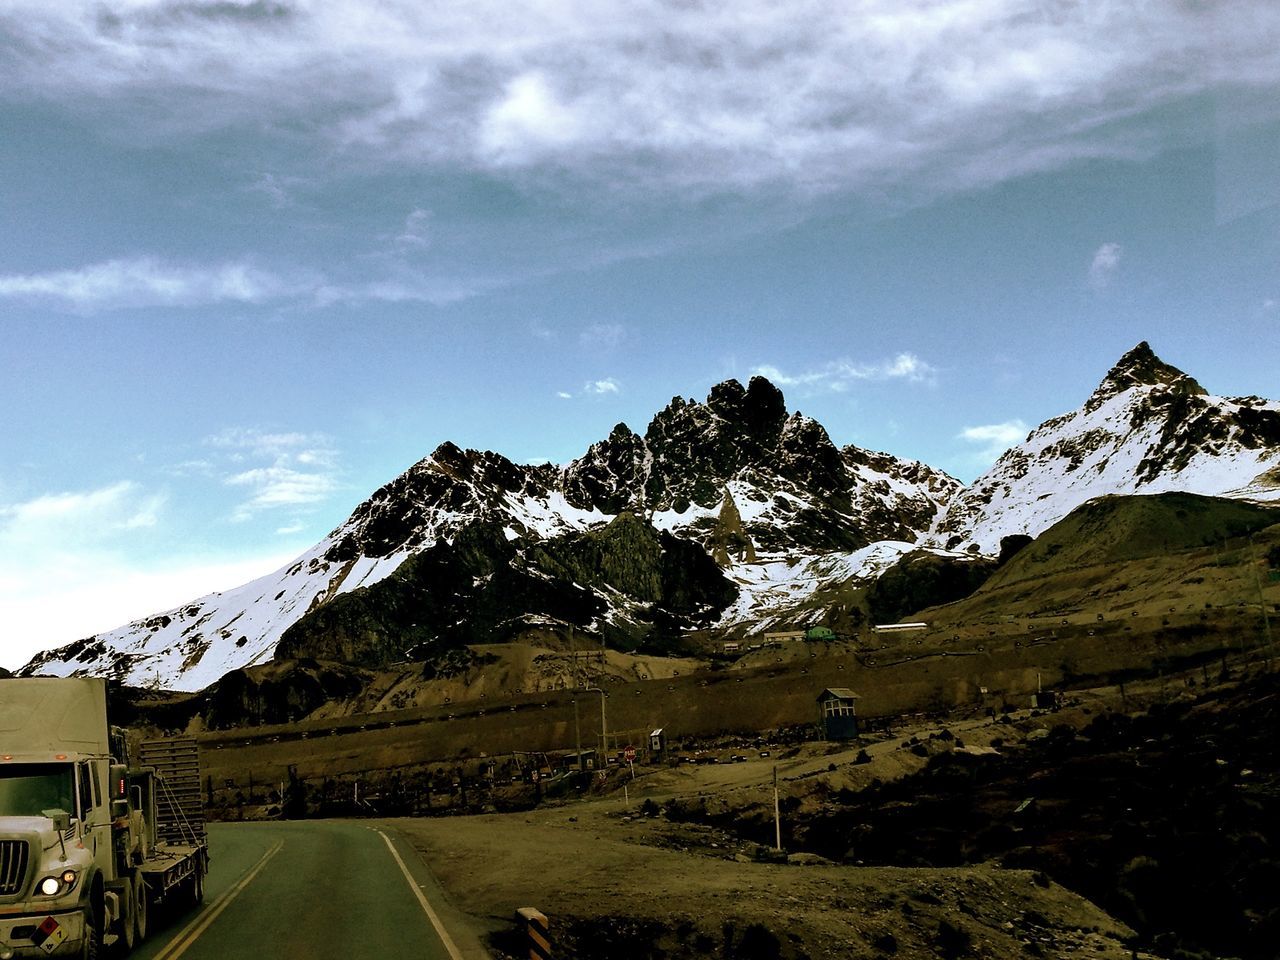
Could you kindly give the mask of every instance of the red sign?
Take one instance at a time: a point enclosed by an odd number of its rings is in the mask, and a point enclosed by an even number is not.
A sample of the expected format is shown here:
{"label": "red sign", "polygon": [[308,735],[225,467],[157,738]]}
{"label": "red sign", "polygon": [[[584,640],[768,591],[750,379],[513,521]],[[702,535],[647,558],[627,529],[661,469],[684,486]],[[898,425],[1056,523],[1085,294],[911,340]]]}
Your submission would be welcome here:
{"label": "red sign", "polygon": [[628,745],[623,749],[623,757],[625,761],[629,763],[633,762],[636,757],[636,747]]}

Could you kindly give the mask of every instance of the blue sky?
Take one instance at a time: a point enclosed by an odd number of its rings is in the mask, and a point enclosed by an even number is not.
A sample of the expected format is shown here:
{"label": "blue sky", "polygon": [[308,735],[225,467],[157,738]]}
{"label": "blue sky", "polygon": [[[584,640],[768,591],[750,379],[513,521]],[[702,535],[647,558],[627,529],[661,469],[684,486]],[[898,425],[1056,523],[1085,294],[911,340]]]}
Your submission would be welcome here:
{"label": "blue sky", "polygon": [[1029,426],[1079,404],[1120,354],[1142,339],[1217,393],[1280,396],[1280,8],[1266,1],[1138,4],[1028,0],[861,0],[855,3],[539,2],[524,5],[206,0],[8,1],[0,6],[0,517],[0,662],[13,667],[34,652],[251,578],[316,542],[370,492],[447,439],[525,460],[568,461],[622,420],[639,430],[674,394],[701,398],[715,381],[766,372],[837,440],[922,459],[970,481]]}

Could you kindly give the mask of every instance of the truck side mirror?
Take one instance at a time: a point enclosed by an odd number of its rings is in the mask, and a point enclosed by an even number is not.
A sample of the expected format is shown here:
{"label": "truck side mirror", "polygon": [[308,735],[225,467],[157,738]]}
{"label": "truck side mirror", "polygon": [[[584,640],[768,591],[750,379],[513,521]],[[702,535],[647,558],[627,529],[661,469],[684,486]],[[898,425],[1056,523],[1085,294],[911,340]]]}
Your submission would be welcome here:
{"label": "truck side mirror", "polygon": [[55,830],[60,834],[64,833],[70,829],[70,824],[71,816],[69,812],[58,808],[55,808],[41,811],[42,816],[46,817],[52,821]]}

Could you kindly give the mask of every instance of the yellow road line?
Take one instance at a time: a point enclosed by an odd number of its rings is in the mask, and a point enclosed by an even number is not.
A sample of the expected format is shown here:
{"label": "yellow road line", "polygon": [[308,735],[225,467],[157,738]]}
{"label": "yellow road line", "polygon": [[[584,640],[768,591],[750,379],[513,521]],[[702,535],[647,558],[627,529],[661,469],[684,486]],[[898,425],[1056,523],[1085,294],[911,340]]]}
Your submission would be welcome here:
{"label": "yellow road line", "polygon": [[380,830],[374,830],[383,838],[405,877],[411,890],[412,890],[452,960],[463,960],[462,955],[448,934],[438,916],[431,906],[388,836]]}
{"label": "yellow road line", "polygon": [[283,841],[277,841],[260,859],[254,867],[234,886],[219,897],[206,912],[199,915],[158,953],[153,960],[177,960],[205,931],[212,923],[264,868],[266,864],[283,846]]}

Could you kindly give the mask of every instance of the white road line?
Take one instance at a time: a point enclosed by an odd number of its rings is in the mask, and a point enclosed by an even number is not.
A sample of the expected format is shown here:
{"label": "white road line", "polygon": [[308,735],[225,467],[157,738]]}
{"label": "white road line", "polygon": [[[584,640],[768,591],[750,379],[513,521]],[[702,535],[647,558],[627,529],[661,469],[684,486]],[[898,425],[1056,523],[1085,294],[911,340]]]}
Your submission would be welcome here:
{"label": "white road line", "polygon": [[175,960],[183,954],[257,875],[264,868],[266,864],[283,846],[283,841],[277,841],[275,845],[266,852],[257,863],[237,884],[227,891],[213,903],[208,911],[199,915],[158,953],[153,960]]}
{"label": "white road line", "polygon": [[410,888],[417,898],[423,910],[432,924],[442,943],[453,960],[463,960],[462,955],[445,929],[438,916],[431,906],[388,836],[380,830],[375,830],[385,841],[389,850],[403,873]]}

